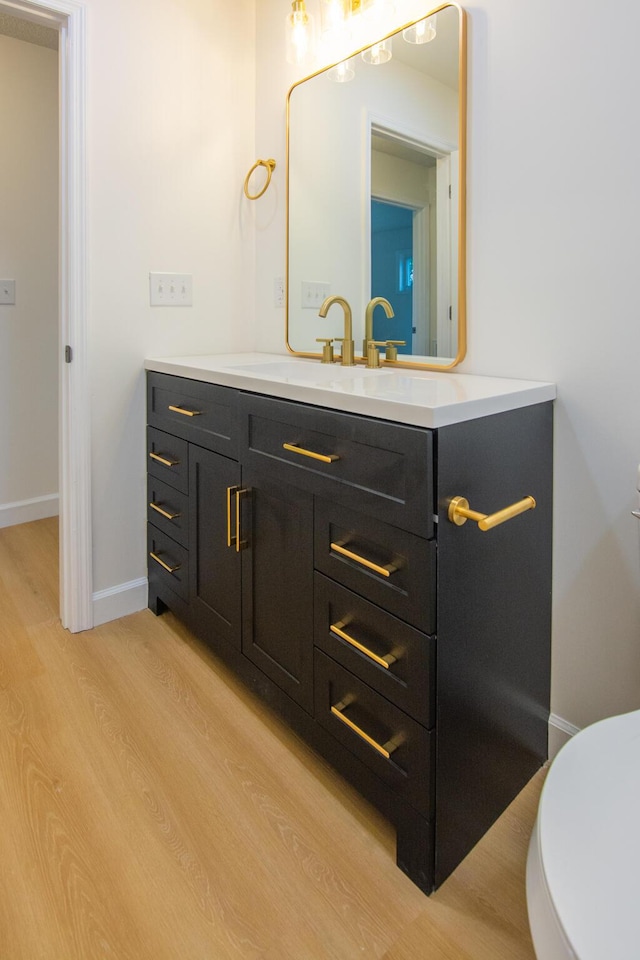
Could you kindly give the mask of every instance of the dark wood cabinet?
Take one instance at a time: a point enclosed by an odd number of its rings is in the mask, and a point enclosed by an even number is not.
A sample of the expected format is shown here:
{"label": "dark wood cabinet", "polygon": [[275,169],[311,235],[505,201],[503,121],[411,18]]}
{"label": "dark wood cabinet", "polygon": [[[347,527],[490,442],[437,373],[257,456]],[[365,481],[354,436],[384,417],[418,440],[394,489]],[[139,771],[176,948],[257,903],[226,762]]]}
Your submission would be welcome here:
{"label": "dark wood cabinet", "polygon": [[[550,661],[552,409],[549,401],[431,430],[339,412],[158,373],[148,373],[149,534],[149,606],[157,613],[168,607],[199,635],[237,674],[397,827],[397,864],[427,893],[440,885],[546,759]],[[536,499],[536,508],[484,533],[472,519],[460,527],[448,517],[451,499],[464,496],[473,510],[489,514],[530,494]]]}

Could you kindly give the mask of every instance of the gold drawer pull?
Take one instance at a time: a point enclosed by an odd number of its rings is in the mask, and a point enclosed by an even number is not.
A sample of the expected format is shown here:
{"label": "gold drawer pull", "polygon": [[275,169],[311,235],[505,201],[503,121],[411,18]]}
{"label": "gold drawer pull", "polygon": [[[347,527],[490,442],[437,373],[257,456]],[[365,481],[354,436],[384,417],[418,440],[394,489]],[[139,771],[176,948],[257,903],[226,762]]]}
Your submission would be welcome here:
{"label": "gold drawer pull", "polygon": [[379,656],[345,632],[343,628],[346,624],[342,622],[330,625],[330,631],[357,649],[377,664],[387,669],[398,660],[394,655],[388,654],[384,657]]}
{"label": "gold drawer pull", "polygon": [[351,720],[342,712],[349,704],[353,702],[353,697],[351,700],[347,699],[331,706],[331,713],[386,759],[390,758],[391,754],[398,746],[399,742],[390,741],[384,745],[381,745],[371,737]]}
{"label": "gold drawer pull", "polygon": [[226,491],[227,519],[227,547],[235,546],[237,536],[232,535],[231,502],[232,496],[240,489],[238,486],[229,486]]}
{"label": "gold drawer pull", "polygon": [[179,465],[180,461],[168,459],[157,454],[153,452],[149,453],[150,458],[155,460],[166,466],[171,467]]}
{"label": "gold drawer pull", "polygon": [[203,411],[197,410],[190,410],[177,406],[173,405],[169,405],[168,408],[170,411],[174,412],[190,417],[201,415]]}
{"label": "gold drawer pull", "polygon": [[323,455],[313,451],[307,450],[294,443],[283,443],[283,447],[285,450],[318,460],[325,463],[331,463],[339,460],[341,458],[337,455]]}
{"label": "gold drawer pull", "polygon": [[330,549],[336,552],[387,578],[393,573],[397,571],[398,567],[390,563],[384,566],[379,565],[365,558],[346,549],[342,543],[331,542]]}
{"label": "gold drawer pull", "polygon": [[182,515],[179,513],[171,513],[165,510],[154,502],[150,502],[149,505],[151,508],[169,520],[172,521],[180,517]]}
{"label": "gold drawer pull", "polygon": [[461,527],[469,518],[477,523],[480,531],[487,531],[527,511],[536,507],[536,501],[531,495],[490,515],[486,515],[469,509],[469,503],[467,499],[457,495],[450,500],[448,511],[448,520]]}
{"label": "gold drawer pull", "polygon": [[166,563],[158,556],[154,553],[150,551],[150,557],[171,574],[175,572],[179,569],[181,565],[179,564],[172,566]]}

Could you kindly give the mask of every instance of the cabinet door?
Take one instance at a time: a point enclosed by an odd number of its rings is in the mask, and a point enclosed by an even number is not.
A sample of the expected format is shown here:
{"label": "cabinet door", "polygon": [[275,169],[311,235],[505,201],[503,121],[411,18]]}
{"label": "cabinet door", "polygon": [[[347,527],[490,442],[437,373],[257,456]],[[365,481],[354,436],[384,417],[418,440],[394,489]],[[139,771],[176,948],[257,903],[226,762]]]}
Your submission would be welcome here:
{"label": "cabinet door", "polygon": [[265,478],[262,473],[243,470],[243,487],[248,490],[243,500],[242,535],[248,545],[242,552],[243,633],[242,652],[293,699],[311,713],[313,704],[313,502],[311,494],[288,485]]}
{"label": "cabinet door", "polygon": [[235,513],[236,499],[233,491],[239,488],[240,468],[238,462],[190,444],[189,451],[190,512],[190,601],[203,626],[204,634],[214,640],[219,637],[240,648],[241,628],[241,556],[233,544],[229,546],[229,528],[235,529]]}

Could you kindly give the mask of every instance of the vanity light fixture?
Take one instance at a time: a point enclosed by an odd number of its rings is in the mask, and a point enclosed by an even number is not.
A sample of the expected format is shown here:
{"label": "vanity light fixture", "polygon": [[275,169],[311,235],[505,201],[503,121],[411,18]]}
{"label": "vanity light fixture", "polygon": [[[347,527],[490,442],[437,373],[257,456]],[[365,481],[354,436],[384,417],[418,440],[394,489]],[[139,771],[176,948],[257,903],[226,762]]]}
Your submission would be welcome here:
{"label": "vanity light fixture", "polygon": [[314,21],[312,15],[307,12],[305,0],[293,0],[291,13],[286,17],[286,56],[287,62],[297,65],[301,65],[308,61],[313,53],[314,37]]}
{"label": "vanity light fixture", "polygon": [[424,44],[429,42],[435,38],[437,33],[437,13],[433,15],[417,22],[403,31],[403,37],[407,42],[415,44]]}
{"label": "vanity light fixture", "polygon": [[392,57],[392,48],[391,39],[388,38],[380,42],[376,43],[362,51],[361,55],[363,62],[373,65],[379,65],[388,62]]}
{"label": "vanity light fixture", "polygon": [[355,76],[355,72],[349,60],[343,60],[327,72],[327,77],[335,82],[342,83],[351,81]]}

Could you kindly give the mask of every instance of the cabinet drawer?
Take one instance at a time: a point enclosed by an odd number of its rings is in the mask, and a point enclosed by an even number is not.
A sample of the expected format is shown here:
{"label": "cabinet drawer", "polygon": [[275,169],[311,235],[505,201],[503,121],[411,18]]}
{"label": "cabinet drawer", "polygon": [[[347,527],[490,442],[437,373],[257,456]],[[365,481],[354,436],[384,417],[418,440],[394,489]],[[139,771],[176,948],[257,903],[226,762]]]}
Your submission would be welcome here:
{"label": "cabinet drawer", "polygon": [[315,669],[315,718],[337,739],[427,818],[431,816],[433,806],[432,739],[431,733],[316,648],[314,661]]}
{"label": "cabinet drawer", "polygon": [[416,720],[429,728],[435,723],[434,691],[435,687],[435,640],[418,631],[336,583],[315,572],[314,591],[314,643],[339,663]]}
{"label": "cabinet drawer", "polygon": [[240,398],[241,445],[245,462],[269,472],[277,479],[304,487],[311,492],[366,512],[425,537],[433,536],[432,437],[430,431],[299,404],[245,394]]}
{"label": "cabinet drawer", "polygon": [[155,477],[149,476],[147,488],[148,500],[148,521],[188,549],[189,521],[189,497]]}
{"label": "cabinet drawer", "polygon": [[428,634],[435,633],[436,542],[425,540],[406,531],[328,502],[317,499],[315,507],[314,536],[314,554],[315,568],[369,600]]}
{"label": "cabinet drawer", "polygon": [[188,600],[188,553],[186,549],[149,523],[148,526],[148,557],[149,579],[167,586],[183,599]]}
{"label": "cabinet drawer", "polygon": [[148,423],[206,448],[233,458],[237,458],[237,391],[216,385],[170,375],[150,372],[147,376],[148,406]]}
{"label": "cabinet drawer", "polygon": [[162,432],[152,427],[147,427],[147,455],[148,471],[150,475],[167,483],[171,486],[185,494],[188,492],[188,446],[187,442],[177,437]]}

